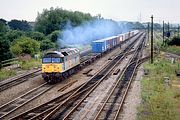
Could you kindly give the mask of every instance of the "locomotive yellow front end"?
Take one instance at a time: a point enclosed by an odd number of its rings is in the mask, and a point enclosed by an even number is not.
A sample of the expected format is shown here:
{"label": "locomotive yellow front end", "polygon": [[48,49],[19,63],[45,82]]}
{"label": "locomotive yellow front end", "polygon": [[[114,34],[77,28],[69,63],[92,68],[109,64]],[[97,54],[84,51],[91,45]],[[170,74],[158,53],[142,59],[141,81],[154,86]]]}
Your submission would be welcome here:
{"label": "locomotive yellow front end", "polygon": [[46,53],[43,57],[42,62],[42,76],[44,80],[48,83],[55,83],[62,80],[62,79],[66,78],[76,72],[80,64],[80,57],[79,50],[78,50],[75,48],[69,48],[65,49],[62,49],[62,50],[58,52],[59,51],[54,51]]}
{"label": "locomotive yellow front end", "polygon": [[46,53],[42,59],[42,76],[45,81],[49,83],[54,83],[58,81],[58,80],[62,78],[61,75],[61,74],[63,71],[63,55],[60,54],[62,53],[56,52],[48,52],[50,53]]}

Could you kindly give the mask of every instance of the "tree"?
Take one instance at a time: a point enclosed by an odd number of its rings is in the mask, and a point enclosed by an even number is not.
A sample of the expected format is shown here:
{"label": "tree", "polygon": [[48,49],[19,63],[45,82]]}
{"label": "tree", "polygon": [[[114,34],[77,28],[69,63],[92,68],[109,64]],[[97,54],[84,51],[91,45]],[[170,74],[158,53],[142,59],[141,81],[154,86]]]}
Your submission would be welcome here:
{"label": "tree", "polygon": [[3,33],[7,31],[7,29],[6,25],[0,22],[0,33]]}
{"label": "tree", "polygon": [[40,48],[42,51],[47,50],[53,48],[55,48],[55,43],[52,42],[48,39],[41,41],[40,44]]}
{"label": "tree", "polygon": [[156,23],[154,23],[154,28],[155,30],[160,29],[161,31],[162,28],[160,24]]}
{"label": "tree", "polygon": [[168,42],[168,45],[175,45],[180,46],[180,37],[174,36],[176,37],[173,37],[171,41]]}
{"label": "tree", "polygon": [[11,42],[12,42],[16,39],[24,35],[25,33],[23,31],[15,30],[9,30],[5,35],[8,41],[9,40]]}
{"label": "tree", "polygon": [[6,60],[11,58],[12,56],[11,52],[10,51],[10,41],[9,41],[3,36],[4,35],[0,33],[0,61]]}
{"label": "tree", "polygon": [[28,37],[23,37],[25,36],[21,37],[17,39],[13,42],[11,47],[10,48],[10,49],[13,54],[13,55],[18,56],[25,54],[29,54],[33,56],[35,54],[40,51],[40,46],[39,42],[38,42],[35,40]]}
{"label": "tree", "polygon": [[0,21],[2,23],[6,25],[8,25],[6,23],[7,21],[6,20],[1,18]]}
{"label": "tree", "polygon": [[6,20],[2,19],[0,19],[0,33],[5,33],[7,31]]}
{"label": "tree", "polygon": [[29,32],[28,33],[27,31],[26,36],[36,40],[39,41],[41,41],[45,39],[45,35],[43,33],[31,31]]}
{"label": "tree", "polygon": [[48,37],[52,42],[56,42],[57,41],[60,34],[60,32],[61,31],[57,30],[48,35]]}
{"label": "tree", "polygon": [[139,22],[127,22],[126,26],[131,29],[145,29],[144,25]]}
{"label": "tree", "polygon": [[81,24],[82,22],[91,20],[94,18],[89,14],[85,14],[81,12],[75,11],[75,12],[64,10],[61,8],[50,8],[50,10],[44,9],[42,13],[37,16],[34,28],[36,29],[34,30],[44,33],[46,35],[50,34],[51,33],[56,30],[61,30],[65,28],[68,21],[71,21],[73,26],[76,26]]}
{"label": "tree", "polygon": [[9,27],[14,30],[19,30],[26,31],[30,31],[31,30],[31,26],[29,25],[27,21],[23,20],[22,21],[18,20],[10,20],[12,21],[8,22]]}

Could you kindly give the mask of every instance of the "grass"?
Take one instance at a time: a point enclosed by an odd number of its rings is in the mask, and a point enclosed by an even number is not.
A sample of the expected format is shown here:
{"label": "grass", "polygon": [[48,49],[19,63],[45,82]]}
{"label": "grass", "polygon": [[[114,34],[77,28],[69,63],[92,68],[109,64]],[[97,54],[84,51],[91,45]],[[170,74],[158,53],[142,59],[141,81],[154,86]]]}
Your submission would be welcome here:
{"label": "grass", "polygon": [[[179,112],[180,114],[180,87],[178,91],[171,85],[172,85],[174,81],[178,81],[180,82],[179,78],[177,78],[174,71],[177,69],[180,69],[180,63],[176,62],[175,64],[171,64],[171,62],[165,59],[163,56],[159,55],[156,59],[154,63],[155,64],[146,63],[144,67],[145,67],[145,69],[149,71],[149,72],[148,76],[144,76],[141,82],[142,88],[141,94],[142,100],[140,107],[139,106],[138,120],[178,120],[180,117]],[[164,81],[164,77],[169,77],[170,79],[170,86],[166,85]]]}
{"label": "grass", "polygon": [[[41,65],[41,60],[29,59],[31,60],[23,61],[19,61],[18,64],[20,64],[20,68],[23,70],[29,70],[33,68],[38,67]],[[5,69],[1,69],[0,72],[0,81],[3,80],[4,80],[11,77],[15,76],[17,71],[16,69],[11,69],[7,70]]]}
{"label": "grass", "polygon": [[174,46],[176,45],[167,47],[167,49],[166,49],[168,52],[180,55],[180,46]]}
{"label": "grass", "polygon": [[21,62],[20,65],[22,70],[28,70],[33,68],[38,67],[41,65],[41,60],[38,60],[32,59],[30,60]]}
{"label": "grass", "polygon": [[16,71],[14,70],[0,70],[0,81],[8,78],[16,75]]}
{"label": "grass", "polygon": [[176,45],[171,46],[169,45],[170,46],[166,45],[165,46],[161,44],[163,44],[163,41],[158,39],[155,41],[155,43],[160,49],[160,50],[171,53],[175,54],[180,55],[180,46],[176,46]]}

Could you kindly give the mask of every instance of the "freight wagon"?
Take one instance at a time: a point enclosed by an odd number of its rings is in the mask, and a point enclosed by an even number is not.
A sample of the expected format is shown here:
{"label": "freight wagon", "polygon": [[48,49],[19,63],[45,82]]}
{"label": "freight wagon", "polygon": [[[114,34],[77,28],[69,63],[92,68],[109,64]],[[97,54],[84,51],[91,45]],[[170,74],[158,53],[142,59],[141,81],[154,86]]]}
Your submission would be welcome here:
{"label": "freight wagon", "polygon": [[102,53],[110,49],[111,49],[118,44],[118,36],[111,36],[113,37],[104,38],[106,39],[97,40],[92,42],[92,52],[95,53]]}
{"label": "freight wagon", "polygon": [[133,30],[135,31],[126,32],[128,33],[119,34],[119,35],[106,38],[98,40],[92,42],[92,52],[95,53],[102,53],[110,49],[111,49],[116,46],[120,44],[121,44],[122,41],[124,41],[133,36],[139,32],[138,30]]}

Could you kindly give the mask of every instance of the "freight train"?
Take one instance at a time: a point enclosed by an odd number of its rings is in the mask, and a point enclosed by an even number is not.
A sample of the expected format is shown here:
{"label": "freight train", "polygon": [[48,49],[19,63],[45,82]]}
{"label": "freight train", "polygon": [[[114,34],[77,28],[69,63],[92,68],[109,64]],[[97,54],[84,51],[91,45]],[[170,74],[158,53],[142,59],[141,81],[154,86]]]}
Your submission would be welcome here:
{"label": "freight train", "polygon": [[[78,49],[74,48],[64,48],[66,49],[62,49],[59,51],[52,51],[45,53],[42,59],[42,76],[44,80],[48,83],[55,83],[62,80],[72,74],[76,71],[77,71],[80,65],[80,53]],[[95,53],[103,53],[119,45],[124,41],[133,36],[139,32],[138,30],[134,30],[123,34],[120,34],[116,36],[109,37],[104,39],[98,40],[92,42],[92,52]]]}
{"label": "freight train", "polygon": [[121,44],[121,42],[122,42],[133,36],[138,33],[138,30],[136,30],[122,34],[119,34],[119,35],[106,38],[98,40],[92,42],[92,52],[97,53],[102,53],[110,49],[111,49],[116,46]]}

